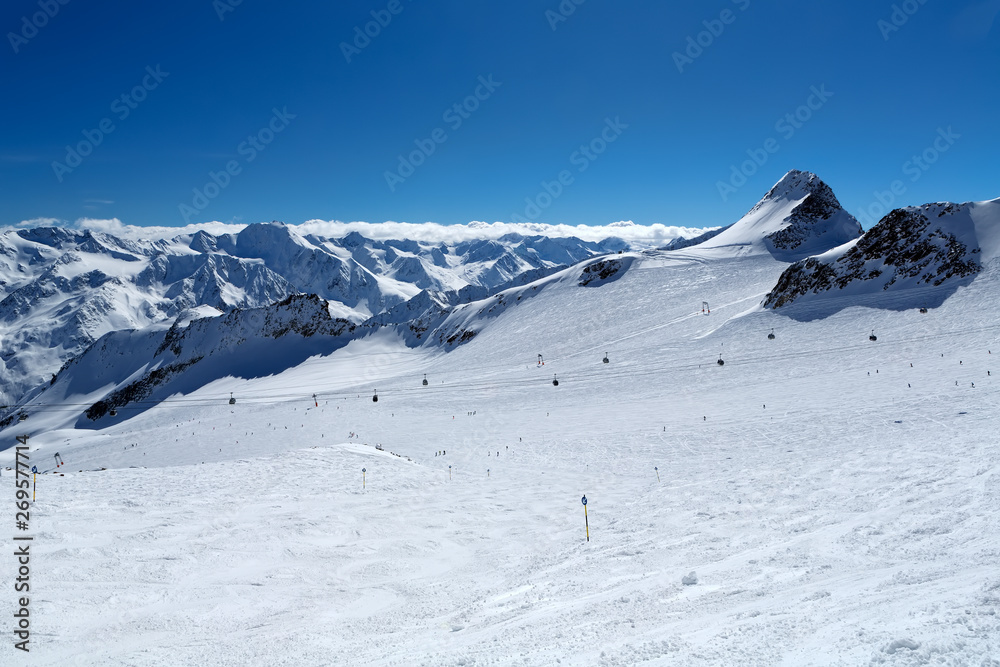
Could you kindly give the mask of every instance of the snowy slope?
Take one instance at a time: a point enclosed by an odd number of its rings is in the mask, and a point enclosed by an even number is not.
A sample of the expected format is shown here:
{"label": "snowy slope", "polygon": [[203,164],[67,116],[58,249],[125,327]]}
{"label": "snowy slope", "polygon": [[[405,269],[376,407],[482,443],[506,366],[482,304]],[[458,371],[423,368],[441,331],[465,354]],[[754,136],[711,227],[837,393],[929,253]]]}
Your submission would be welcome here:
{"label": "snowy slope", "polygon": [[715,250],[715,255],[738,256],[768,254],[781,261],[789,262],[820,253],[857,238],[863,232],[857,220],[843,209],[830,187],[812,173],[794,170],[787,173],[742,219],[694,247],[704,250]]}
{"label": "snowy slope", "polygon": [[[800,321],[758,306],[786,266],[766,256],[710,260],[690,250],[606,257],[629,264],[627,270],[579,270],[553,273],[539,290],[520,285],[502,299],[451,310],[457,326],[485,325],[473,339],[445,354],[439,346],[408,347],[401,333],[387,328],[271,376],[223,378],[98,431],[61,428],[68,403],[41,409],[0,437],[31,433],[31,462],[42,468],[32,512],[32,654],[15,654],[11,642],[0,644],[0,663],[32,665],[682,665],[990,665],[999,653],[1000,454],[995,446],[996,379],[990,372],[1000,326],[994,303],[1000,272],[993,262],[929,314],[852,306],[819,320]],[[0,504],[0,521],[13,526],[12,503]],[[0,595],[0,614],[12,617],[15,601]],[[590,538],[586,541],[581,496],[586,494]],[[13,496],[11,475],[4,470],[2,493]],[[55,451],[67,464],[52,472]]]}
{"label": "snowy slope", "polygon": [[985,265],[1000,255],[1000,199],[986,202],[960,204],[940,203],[894,210],[857,240],[793,265],[785,271],[765,301],[767,307],[780,308],[794,303],[803,305],[828,303],[841,307],[853,303],[881,303],[891,307],[932,307],[938,305],[961,285],[969,283]]}

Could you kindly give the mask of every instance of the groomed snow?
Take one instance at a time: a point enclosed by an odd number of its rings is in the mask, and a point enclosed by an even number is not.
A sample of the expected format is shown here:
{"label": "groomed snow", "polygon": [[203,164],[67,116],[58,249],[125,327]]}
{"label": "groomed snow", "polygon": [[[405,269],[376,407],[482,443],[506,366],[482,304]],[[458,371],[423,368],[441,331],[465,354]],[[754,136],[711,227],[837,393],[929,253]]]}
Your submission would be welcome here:
{"label": "groomed snow", "polygon": [[[191,665],[991,665],[1000,660],[1000,454],[995,444],[997,389],[991,370],[1000,326],[994,305],[1000,270],[995,264],[931,313],[855,307],[807,323],[760,310],[759,304],[785,266],[768,258],[710,260],[694,252],[639,260],[621,279],[592,288],[562,281],[490,319],[473,340],[449,353],[405,348],[389,334],[356,342],[276,376],[251,380],[223,379],[103,431],[50,430],[67,421],[66,413],[38,413],[0,436],[31,432],[32,462],[49,471],[57,451],[67,463],[58,474],[40,475],[32,515],[32,653],[15,652],[11,633],[0,647],[2,665]],[[13,532],[13,479],[6,469],[0,482],[0,521]],[[10,628],[16,594],[6,585],[0,609]],[[14,558],[5,556],[0,565],[8,582]],[[585,537],[583,495],[588,497],[589,543]]]}

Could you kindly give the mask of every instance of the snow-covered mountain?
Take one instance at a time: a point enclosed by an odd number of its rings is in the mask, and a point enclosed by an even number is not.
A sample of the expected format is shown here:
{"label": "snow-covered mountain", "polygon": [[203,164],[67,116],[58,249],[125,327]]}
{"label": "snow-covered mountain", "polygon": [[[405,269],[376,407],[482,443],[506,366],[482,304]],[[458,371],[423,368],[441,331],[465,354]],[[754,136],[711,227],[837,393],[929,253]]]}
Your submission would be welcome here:
{"label": "snow-covered mountain", "polygon": [[[431,346],[452,349],[483,332],[497,315],[526,301],[555,283],[593,288],[622,277],[640,257],[615,237],[596,243],[573,238],[509,236],[448,244],[400,240],[372,240],[353,232],[338,240],[304,233],[281,223],[250,225],[238,234],[211,235],[204,231],[167,240],[131,241],[104,234],[56,229],[25,230],[0,236],[0,278],[4,292],[0,313],[3,329],[0,375],[8,405],[30,395],[33,401],[61,367],[97,341],[71,373],[74,390],[62,395],[120,391],[152,374],[165,386],[164,370],[199,363],[198,380],[176,386],[200,386],[219,377],[222,369],[199,361],[230,341],[279,338],[258,327],[261,321],[324,320],[312,342],[325,337],[328,352],[377,333],[390,332],[410,347]],[[860,225],[840,205],[831,189],[813,173],[790,171],[739,222],[645,255],[713,261],[756,258],[772,263],[777,281],[764,299],[768,308],[786,305],[806,294],[829,292],[848,305],[876,290],[904,290],[912,297],[923,286],[972,279],[985,255],[993,256],[997,201],[963,205],[945,204],[896,211],[859,239]],[[80,368],[100,368],[106,353],[129,357],[104,384],[81,380]],[[253,374],[253,358],[236,355],[226,374]],[[184,354],[172,358],[167,339],[183,344]],[[937,306],[947,293],[933,299],[921,292],[925,305]],[[275,348],[273,358],[303,360]],[[286,299],[294,295],[314,295],[315,299]],[[208,322],[197,321],[205,316],[222,316]]]}
{"label": "snow-covered mountain", "polygon": [[1000,254],[1000,199],[984,202],[959,204],[937,203],[894,210],[858,239],[816,256],[795,263],[784,272],[763,303],[768,308],[780,308],[795,303],[807,303],[833,299],[839,307],[863,302],[882,293],[889,296],[878,300],[890,307],[921,307],[938,305],[959,286],[970,282],[984,265]]}
{"label": "snow-covered mountain", "polygon": [[794,170],[787,173],[743,218],[695,246],[704,250],[713,250],[720,255],[739,256],[768,254],[781,261],[791,262],[820,253],[859,237],[862,232],[861,226],[855,218],[842,208],[831,188],[813,173]]}
{"label": "snow-covered mountain", "polygon": [[[339,304],[315,296],[290,298],[276,304],[154,330],[111,332],[63,369],[51,388],[34,400],[47,404],[63,401],[94,401],[76,427],[97,427],[113,408],[141,411],[172,395],[189,393],[224,378],[252,378],[289,369],[316,354],[330,354],[356,341],[382,334],[411,348],[452,350],[489,330],[498,317],[551,290],[576,290],[585,304],[588,291],[619,280],[636,265],[649,269],[665,263],[708,262],[769,267],[776,285],[764,299],[765,307],[778,308],[804,295],[832,290],[842,306],[860,303],[864,294],[892,289],[908,296],[894,305],[918,298],[926,305],[938,306],[944,297],[930,303],[923,285],[952,285],[976,275],[981,263],[1000,254],[1000,201],[971,204],[937,204],[894,211],[863,236],[789,266],[773,257],[775,244],[794,235],[799,247],[818,248],[838,235],[819,222],[847,215],[826,207],[823,218],[811,221],[803,211],[819,209],[808,193],[783,218],[785,225],[777,232],[753,214],[692,247],[636,253],[617,253],[593,257],[559,270],[530,270],[495,290],[471,286],[455,291],[425,290],[359,323],[339,316]],[[814,189],[822,202],[836,201],[819,180],[796,173],[777,184],[755,211],[777,210],[780,202],[789,203],[788,184]],[[712,242],[742,223],[741,244],[736,253],[718,252],[727,246]],[[495,257],[498,243],[477,247],[488,257]],[[754,298],[736,286],[736,299]],[[745,248],[768,248],[768,253],[745,252]]]}
{"label": "snow-covered mountain", "polygon": [[401,240],[372,240],[355,233],[336,239],[300,234],[294,227],[276,223],[250,225],[237,234],[213,235],[203,231],[166,240],[133,241],[104,233],[51,228],[10,231],[0,235],[0,401],[12,405],[24,392],[45,382],[63,364],[107,332],[138,329],[174,320],[197,308],[204,314],[267,306],[293,294],[315,294],[329,302],[333,316],[358,323],[405,302],[425,289],[440,292],[474,291],[480,297],[519,279],[525,281],[595,255],[627,247],[621,240],[610,238],[598,243],[576,239],[510,234],[499,239],[432,244]]}

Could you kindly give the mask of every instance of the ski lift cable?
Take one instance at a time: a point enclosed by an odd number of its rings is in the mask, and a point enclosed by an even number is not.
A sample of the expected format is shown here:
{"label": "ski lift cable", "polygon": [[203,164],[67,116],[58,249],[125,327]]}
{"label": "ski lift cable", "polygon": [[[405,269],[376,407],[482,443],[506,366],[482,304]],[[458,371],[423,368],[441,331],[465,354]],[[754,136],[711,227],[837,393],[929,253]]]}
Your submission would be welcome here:
{"label": "ski lift cable", "polygon": [[[497,373],[510,376],[517,371],[517,376],[467,382],[460,381],[430,386],[389,388],[385,394],[404,394],[414,390],[447,391],[456,390],[469,391],[537,386],[538,379],[525,380],[518,367]],[[576,384],[592,379],[604,382],[610,379],[629,377],[643,377],[656,374],[683,372],[698,369],[704,362],[677,363],[673,361],[649,365],[640,368],[613,368],[599,374],[585,372],[563,373],[563,379]],[[869,349],[867,345],[854,343],[820,350],[806,350],[757,356],[743,356],[727,363],[733,366],[743,366],[835,354],[861,349]],[[946,338],[951,339],[1000,329],[1000,325],[989,325],[963,331],[952,331],[893,339],[887,343],[887,347]],[[114,408],[132,410],[157,406],[213,405],[213,398],[176,396],[158,401],[132,401]],[[258,393],[253,391],[240,394],[240,401],[261,404],[307,400],[312,394],[292,393]],[[90,407],[92,402],[62,402],[58,403],[31,402],[12,407],[11,413],[29,408],[35,411],[72,411],[76,407]],[[359,394],[361,384],[329,390],[315,389],[316,397],[325,399],[346,398]],[[492,366],[479,369],[473,368],[464,371],[463,375],[475,375],[487,369],[496,372],[496,368]],[[578,355],[574,353],[563,359]]]}
{"label": "ski lift cable", "polygon": [[[569,378],[577,385],[594,381],[602,383],[615,378],[637,378],[668,373],[682,373],[699,369],[705,362],[680,364],[660,364],[642,369],[616,370],[598,374],[590,373],[563,373],[563,379]],[[526,380],[522,377],[513,378],[451,383],[444,385],[430,385],[430,391],[445,391],[458,390],[467,391],[509,389],[519,389],[529,386],[537,386],[537,380]],[[296,403],[311,398],[312,394],[284,393],[241,393],[241,402],[256,404]],[[174,406],[181,407],[213,404],[212,400],[200,397],[175,397],[157,401],[132,401],[120,408],[133,410],[158,406]],[[746,357],[730,363],[734,366],[747,366],[764,361],[771,362],[798,358],[804,356],[816,356],[814,352],[799,352],[758,358]],[[92,403],[70,403],[48,404],[35,403],[24,407],[44,408],[48,411],[72,411],[74,407],[88,406]],[[346,389],[326,392],[319,390],[314,393],[317,398],[332,399],[349,398],[358,394],[358,389]],[[404,394],[415,391],[428,392],[421,387],[401,387],[388,390],[388,394]],[[826,354],[857,346],[843,346],[822,351]],[[366,387],[361,393],[368,392]]]}
{"label": "ski lift cable", "polygon": [[[599,375],[591,373],[563,373],[563,379],[578,385],[592,380],[602,382],[617,378],[638,378],[669,373],[681,373],[699,369],[705,362],[678,364],[658,364],[641,369],[615,369]],[[426,389],[439,392],[457,390],[466,391],[489,390],[509,388],[516,389],[537,385],[538,379],[526,380],[522,377],[469,382],[455,382],[442,385],[431,385]],[[772,363],[776,361],[792,360],[806,356],[828,355],[867,346],[849,345],[820,351],[805,351],[760,357],[745,357],[729,362],[731,366],[748,366],[763,362]],[[146,400],[130,402],[116,408],[121,409],[137,409],[158,406],[185,406],[212,405],[215,401],[202,397],[173,397],[159,401]],[[256,404],[292,403],[307,400],[310,395],[294,393],[241,393],[241,402]],[[20,409],[31,408],[36,411],[72,411],[76,407],[90,407],[93,403],[75,403],[25,403]],[[358,394],[360,390],[347,388],[336,391],[315,390],[316,397],[326,399],[349,398]],[[403,394],[424,389],[422,387],[401,387],[384,390],[382,394]]]}
{"label": "ski lift cable", "polygon": [[[214,401],[203,399],[189,399],[182,401],[174,400],[132,402],[118,408],[124,410],[141,411],[151,409],[186,408],[216,405]],[[465,392],[516,390],[525,388],[526,382],[485,382],[476,384],[457,384],[435,389],[457,390]],[[288,404],[301,402],[305,396],[299,396],[292,399],[263,395],[241,401],[255,405],[269,405]],[[641,378],[648,375],[668,373],[679,373],[698,370],[700,364],[690,365],[633,374],[616,374],[617,377]],[[569,375],[563,374],[563,381],[571,381],[574,386],[583,387],[593,384],[602,384],[607,382],[608,376],[602,377]],[[37,412],[76,412],[78,407],[89,407],[90,404],[37,405]],[[383,396],[406,394],[415,390],[413,387],[383,391]],[[324,394],[322,398],[350,398],[356,396],[358,392],[345,392],[336,394]],[[730,362],[730,366],[742,366],[751,365],[749,361]],[[537,381],[533,381],[530,385],[537,386]]]}

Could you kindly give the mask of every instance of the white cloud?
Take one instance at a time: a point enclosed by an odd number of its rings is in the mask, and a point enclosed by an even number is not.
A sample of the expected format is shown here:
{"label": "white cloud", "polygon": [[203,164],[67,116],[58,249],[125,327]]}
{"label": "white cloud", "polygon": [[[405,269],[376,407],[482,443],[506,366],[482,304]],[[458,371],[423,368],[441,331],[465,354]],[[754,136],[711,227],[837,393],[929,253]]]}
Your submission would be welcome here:
{"label": "white cloud", "polygon": [[[572,237],[595,242],[611,237],[620,238],[637,247],[654,247],[663,245],[679,237],[693,237],[704,233],[708,229],[661,225],[640,225],[627,220],[604,225],[554,225],[538,223],[473,222],[459,225],[444,225],[432,222],[412,223],[389,221],[380,223],[331,221],[313,219],[300,224],[290,224],[298,234],[340,238],[354,231],[367,238],[382,240],[394,239],[413,240],[431,244],[452,244],[470,240],[495,239],[513,233],[529,236]],[[126,225],[118,219],[80,218],[71,227],[101,232],[132,239],[170,239],[178,236],[204,231],[214,235],[237,234],[248,225],[215,221],[188,225],[182,227]],[[22,222],[19,226],[41,226],[64,222],[49,218],[38,218]]]}
{"label": "white cloud", "polygon": [[80,229],[103,232],[125,238],[138,240],[147,239],[167,239],[186,234],[193,234],[199,231],[205,231],[214,235],[237,233],[247,226],[243,224],[230,224],[219,222],[210,222],[194,224],[181,227],[157,226],[140,226],[123,224],[118,218],[105,219],[81,218],[76,221],[75,226]]}
{"label": "white cloud", "polygon": [[66,222],[59,219],[48,217],[39,217],[34,219],[23,220],[15,225],[18,227],[34,228],[39,227],[47,227],[62,226]]}
{"label": "white cloud", "polygon": [[81,229],[88,229],[92,231],[97,231],[106,232],[112,234],[119,234],[125,227],[118,218],[105,219],[79,218],[76,222],[74,226]]}
{"label": "white cloud", "polygon": [[661,225],[637,225],[628,220],[603,226],[585,225],[553,225],[537,223],[515,223],[474,221],[464,225],[443,225],[436,223],[407,223],[391,221],[380,223],[310,220],[296,227],[300,233],[338,238],[355,231],[368,238],[379,239],[410,239],[431,243],[453,243],[470,240],[498,238],[507,234],[515,233],[528,236],[573,237],[588,241],[598,241],[611,237],[620,238],[636,245],[647,246],[662,245],[678,237],[692,237],[704,233],[705,229]]}

